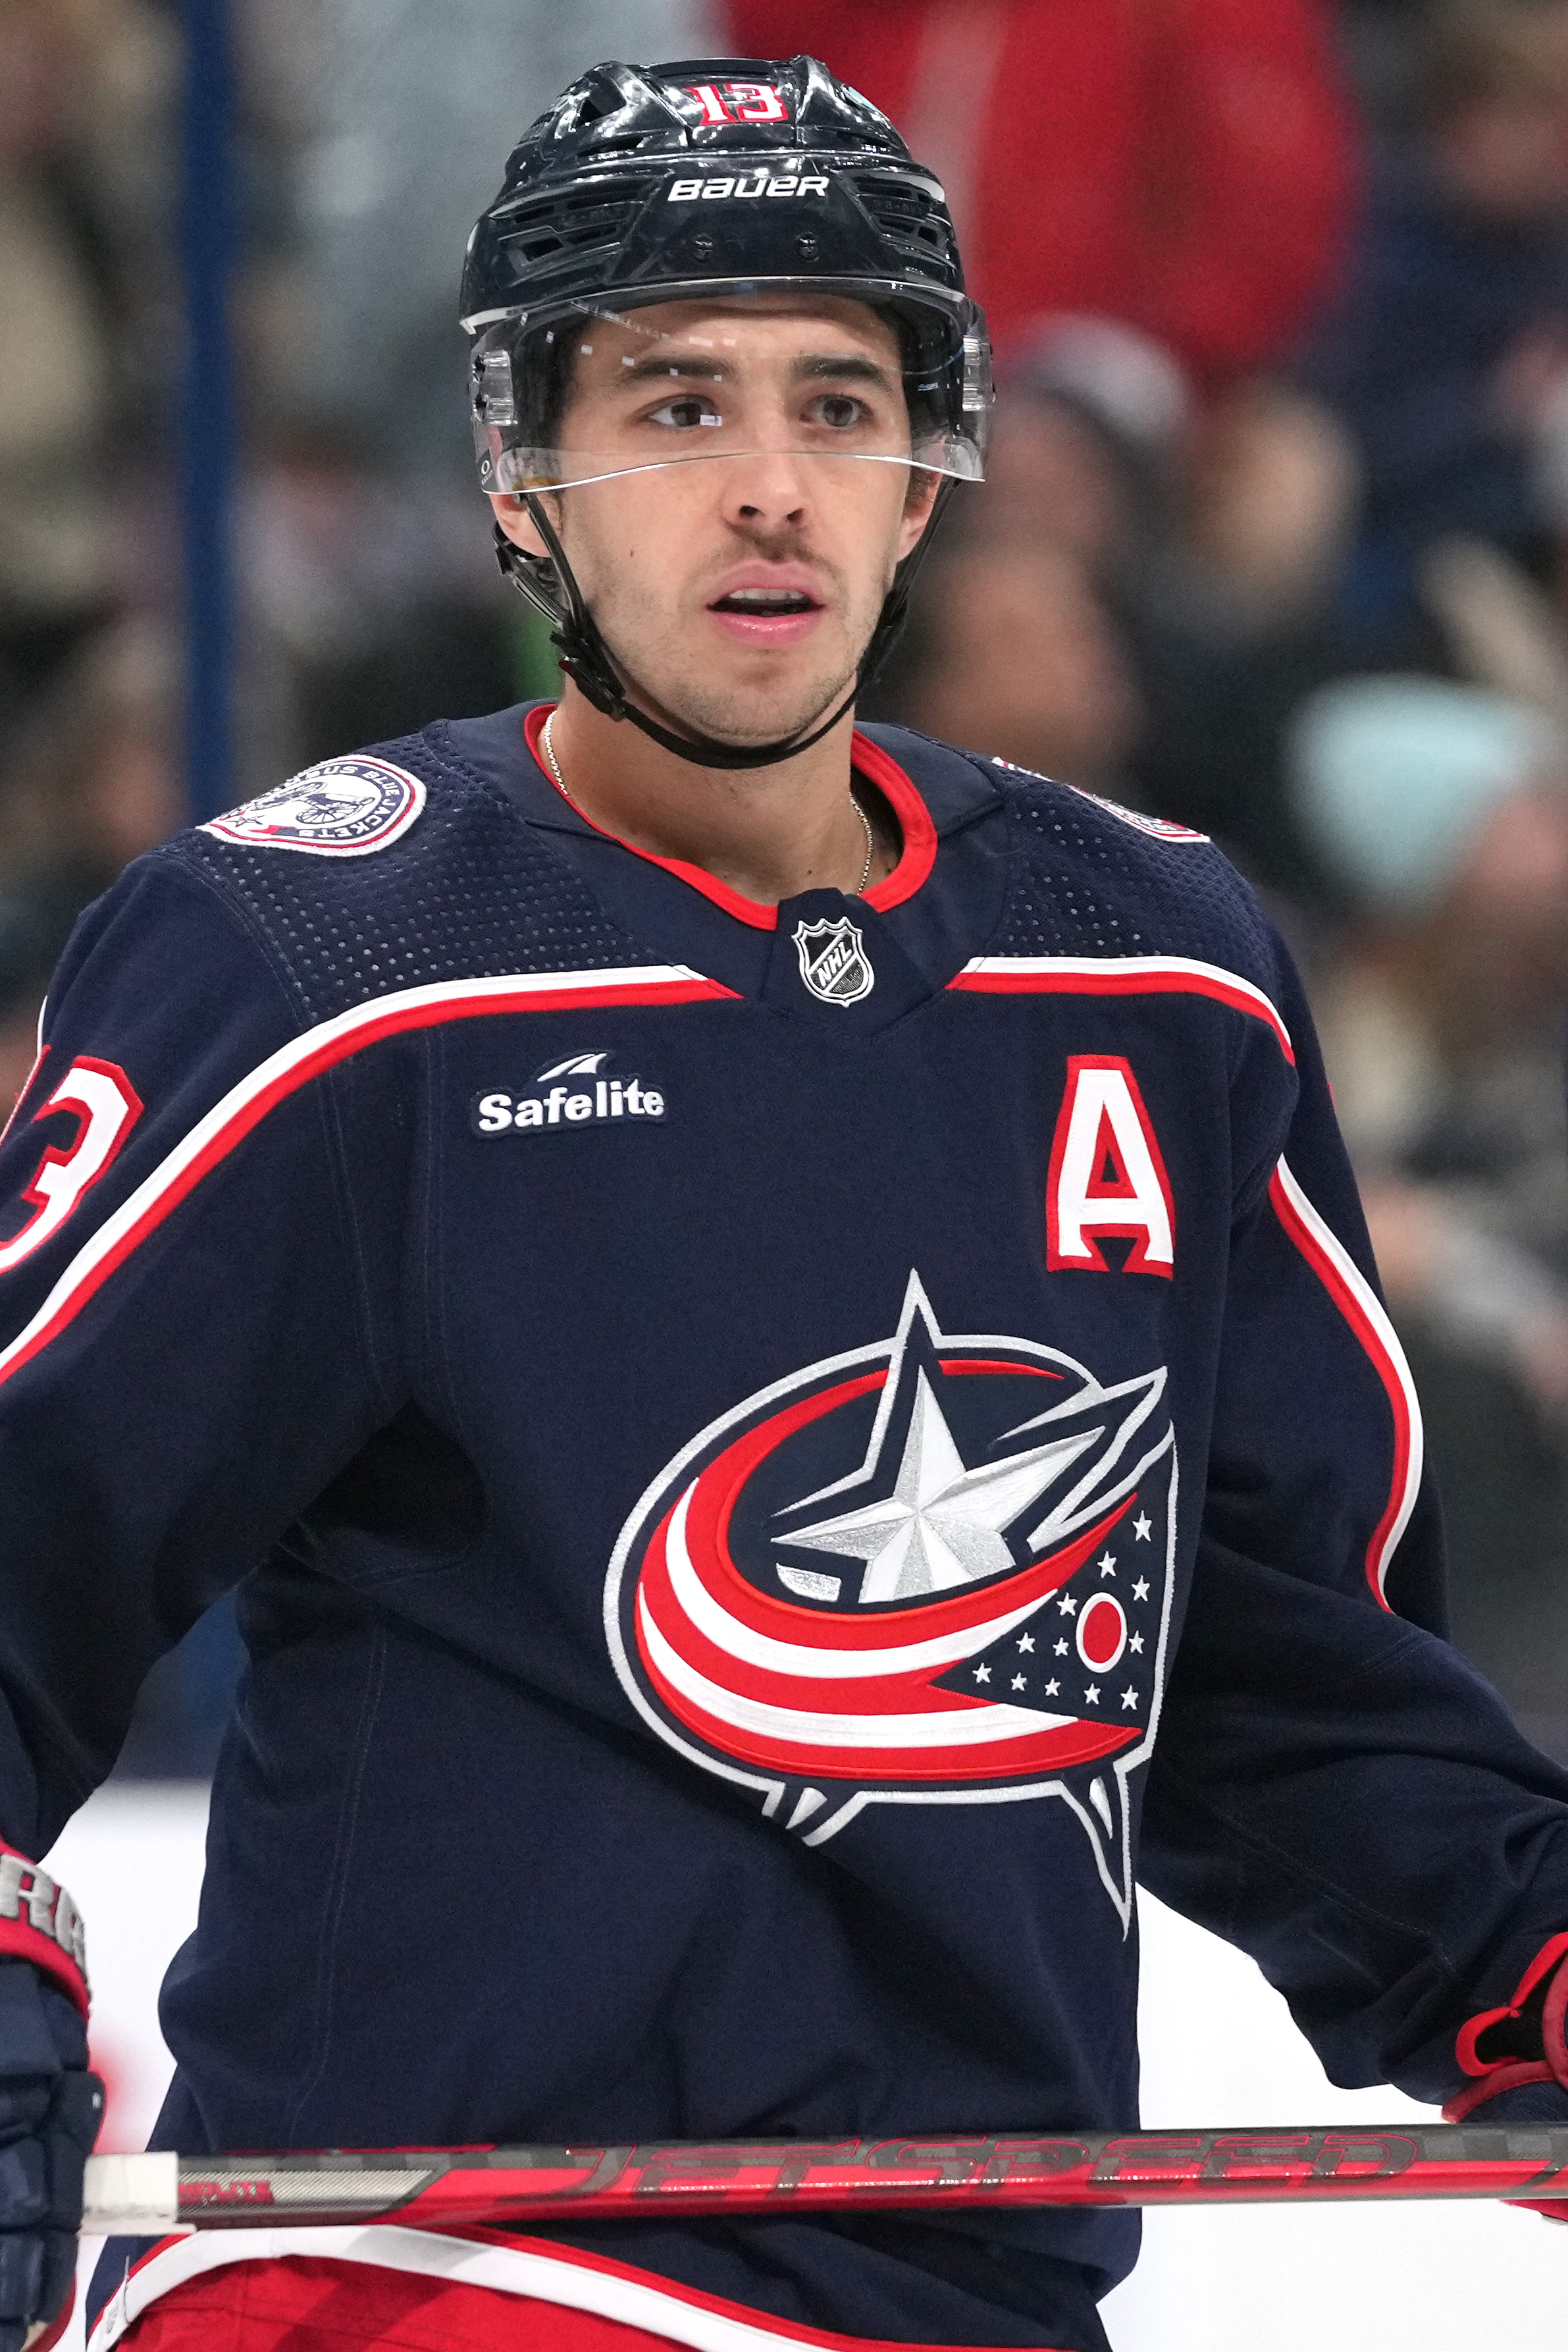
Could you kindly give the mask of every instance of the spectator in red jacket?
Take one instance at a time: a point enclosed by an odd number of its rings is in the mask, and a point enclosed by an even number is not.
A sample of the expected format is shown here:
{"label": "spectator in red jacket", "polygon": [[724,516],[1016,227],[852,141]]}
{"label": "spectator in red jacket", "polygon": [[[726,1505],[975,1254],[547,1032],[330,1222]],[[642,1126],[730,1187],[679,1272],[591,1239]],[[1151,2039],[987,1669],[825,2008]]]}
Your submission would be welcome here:
{"label": "spectator in red jacket", "polygon": [[1001,350],[1043,311],[1111,314],[1165,341],[1204,381],[1223,380],[1269,363],[1299,334],[1331,284],[1355,182],[1355,126],[1334,53],[1330,11],[1322,0],[727,0],[729,41],[737,53],[768,58],[810,51],[879,104],[943,179],[959,226],[972,281]]}

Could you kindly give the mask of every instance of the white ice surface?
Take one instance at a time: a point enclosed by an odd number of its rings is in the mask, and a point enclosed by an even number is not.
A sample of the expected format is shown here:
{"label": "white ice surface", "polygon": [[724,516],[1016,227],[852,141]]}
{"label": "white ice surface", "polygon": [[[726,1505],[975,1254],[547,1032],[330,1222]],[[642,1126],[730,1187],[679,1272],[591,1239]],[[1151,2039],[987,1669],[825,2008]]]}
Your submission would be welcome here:
{"label": "white ice surface", "polygon": [[[1304,2211],[1299,2208],[1166,2210],[1145,2217],[1145,2252],[1136,2273],[1103,2307],[1115,2352],[1568,2352],[1568,2227],[1495,2204],[1446,2204]],[[204,1790],[135,1785],[103,1790],[74,1820],[48,1861],[86,1916],[94,1993],[94,2053],[111,2086],[102,2146],[125,2150],[142,2145],[171,2073],[156,2021],[156,1990],[169,1958],[195,1924],[206,1811]],[[1250,1962],[1144,1897],[1144,2121],[1149,2127],[1384,2122],[1427,2116],[1427,2111],[1388,2091],[1336,2092]],[[80,2352],[79,2326],[66,2336],[64,2352]],[[99,2249],[83,2246],[84,2281]]]}

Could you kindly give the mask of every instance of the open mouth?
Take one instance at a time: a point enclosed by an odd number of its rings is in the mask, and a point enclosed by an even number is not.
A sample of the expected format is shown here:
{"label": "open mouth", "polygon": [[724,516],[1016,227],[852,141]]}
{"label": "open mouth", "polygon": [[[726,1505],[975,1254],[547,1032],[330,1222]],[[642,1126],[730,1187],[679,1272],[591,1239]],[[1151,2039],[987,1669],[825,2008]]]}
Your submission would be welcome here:
{"label": "open mouth", "polygon": [[790,590],[737,589],[716,600],[708,608],[714,612],[727,613],[752,619],[780,619],[792,617],[821,609],[818,601],[803,591]]}

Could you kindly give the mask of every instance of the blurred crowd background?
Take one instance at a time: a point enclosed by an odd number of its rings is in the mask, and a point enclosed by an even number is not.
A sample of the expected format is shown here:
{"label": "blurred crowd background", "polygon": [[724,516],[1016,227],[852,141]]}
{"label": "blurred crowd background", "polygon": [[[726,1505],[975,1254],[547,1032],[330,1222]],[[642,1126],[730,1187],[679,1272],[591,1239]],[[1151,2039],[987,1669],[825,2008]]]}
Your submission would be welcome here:
{"label": "blurred crowd background", "polygon": [[[1213,833],[1261,890],[1305,970],[1394,1316],[1416,1371],[1450,1529],[1457,1633],[1541,1745],[1568,1761],[1568,1154],[1563,1086],[1568,987],[1568,0],[233,0],[235,249],[230,312],[239,461],[231,516],[237,601],[232,799],[354,746],[551,689],[549,639],[497,574],[471,470],[455,295],[462,243],[519,131],[590,62],[813,52],[883,107],[944,181],[998,345],[999,407],[991,479],[956,498],[869,716],[909,722]],[[188,9],[166,0],[0,0],[0,1097],[8,1104],[28,1071],[39,999],[75,917],[128,861],[186,818],[179,393],[188,344],[179,236]],[[151,1684],[123,1766],[141,1774],[202,1773],[228,1701],[235,1638],[215,1611]]]}

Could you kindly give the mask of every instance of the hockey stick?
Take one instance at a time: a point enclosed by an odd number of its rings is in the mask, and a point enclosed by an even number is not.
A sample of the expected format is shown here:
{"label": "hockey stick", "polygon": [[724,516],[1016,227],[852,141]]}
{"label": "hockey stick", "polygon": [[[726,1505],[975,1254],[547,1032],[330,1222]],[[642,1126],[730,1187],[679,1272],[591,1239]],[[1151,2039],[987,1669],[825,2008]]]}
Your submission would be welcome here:
{"label": "hockey stick", "polygon": [[1502,2197],[1568,2198],[1568,2126],[1428,2126],[869,2139],[311,2153],[190,2158],[162,2153],[89,2158],[83,2231],[92,2235],[161,2235],[178,2230],[393,2221],[436,2230],[722,2211],[730,2218],[806,2210],[1147,2205]]}

